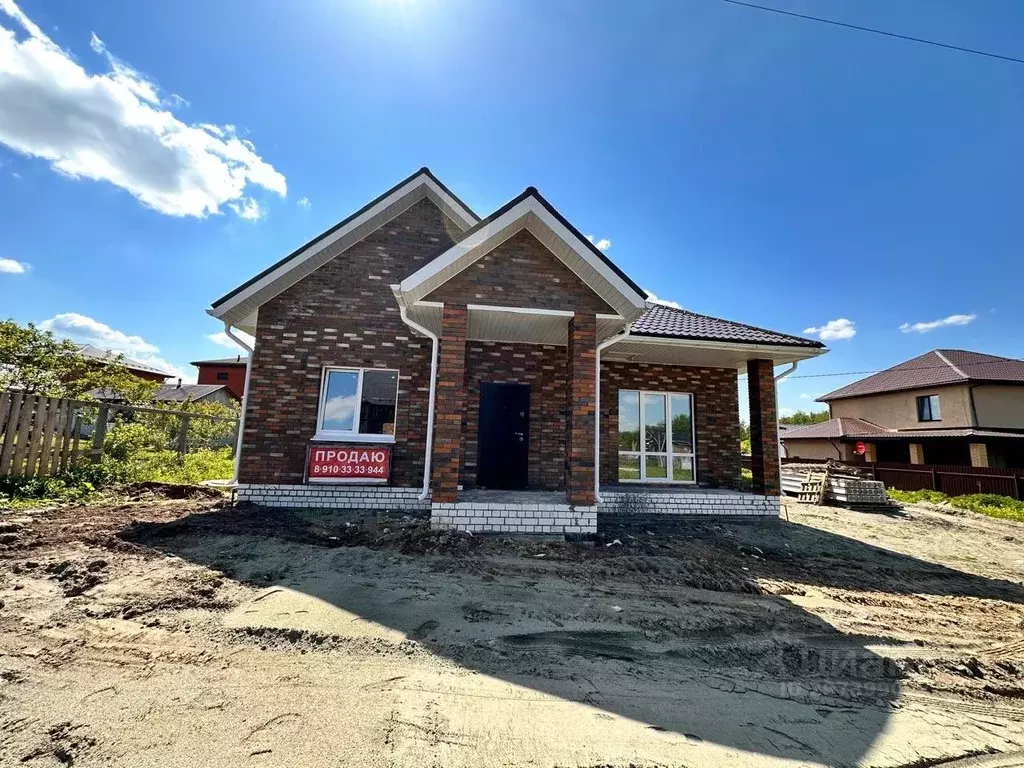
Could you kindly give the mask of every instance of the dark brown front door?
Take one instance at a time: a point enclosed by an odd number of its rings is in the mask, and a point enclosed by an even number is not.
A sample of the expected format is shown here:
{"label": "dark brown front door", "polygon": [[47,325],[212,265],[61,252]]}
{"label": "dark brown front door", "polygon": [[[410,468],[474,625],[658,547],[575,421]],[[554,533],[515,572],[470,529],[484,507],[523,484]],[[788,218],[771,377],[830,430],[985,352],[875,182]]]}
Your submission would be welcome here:
{"label": "dark brown front door", "polygon": [[529,434],[529,411],[530,387],[526,384],[502,383],[482,383],[480,399],[477,485],[482,488],[509,489],[522,489],[527,487],[527,477]]}

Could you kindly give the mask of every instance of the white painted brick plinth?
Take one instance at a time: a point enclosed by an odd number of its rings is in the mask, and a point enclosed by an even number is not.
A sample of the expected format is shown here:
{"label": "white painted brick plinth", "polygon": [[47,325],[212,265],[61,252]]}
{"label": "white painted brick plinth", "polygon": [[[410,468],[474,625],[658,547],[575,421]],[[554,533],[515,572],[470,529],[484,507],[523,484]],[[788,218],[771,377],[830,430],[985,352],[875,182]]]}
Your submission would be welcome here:
{"label": "white painted brick plinth", "polygon": [[420,511],[430,511],[430,501],[417,499],[422,489],[381,486],[332,485],[319,483],[300,485],[259,484],[238,484],[237,489],[237,500],[268,507],[290,508],[351,509]]}
{"label": "white painted brick plinth", "polygon": [[452,503],[434,503],[431,507],[431,526],[436,529],[452,529],[473,532],[495,532],[525,534],[591,534],[597,531],[597,508],[593,506],[578,506],[569,504],[456,502]]}
{"label": "white painted brick plinth", "polygon": [[752,493],[715,491],[711,492],[691,491],[676,493],[635,493],[616,491],[601,491],[602,502],[597,506],[600,513],[628,516],[633,515],[724,516],[761,517],[779,517],[781,512],[780,498],[776,496],[764,496]]}

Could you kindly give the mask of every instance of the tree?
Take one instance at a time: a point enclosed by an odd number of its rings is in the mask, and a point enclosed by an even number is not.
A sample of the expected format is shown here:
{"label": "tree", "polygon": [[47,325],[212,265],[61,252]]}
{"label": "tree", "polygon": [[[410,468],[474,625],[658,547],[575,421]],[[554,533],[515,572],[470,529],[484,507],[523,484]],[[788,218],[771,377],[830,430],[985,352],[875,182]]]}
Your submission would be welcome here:
{"label": "tree", "polygon": [[782,424],[793,425],[808,425],[826,422],[830,419],[830,414],[828,410],[813,412],[807,412],[799,410],[790,415],[781,417],[777,420]]}
{"label": "tree", "polygon": [[124,365],[124,355],[111,356],[108,361],[99,361],[82,356],[73,342],[58,339],[50,332],[41,330],[31,323],[22,326],[12,320],[0,321],[0,391],[12,389],[43,396],[91,399],[90,392],[97,389],[108,389],[118,393],[124,400],[134,403],[151,401],[160,384],[141,379],[130,373]]}

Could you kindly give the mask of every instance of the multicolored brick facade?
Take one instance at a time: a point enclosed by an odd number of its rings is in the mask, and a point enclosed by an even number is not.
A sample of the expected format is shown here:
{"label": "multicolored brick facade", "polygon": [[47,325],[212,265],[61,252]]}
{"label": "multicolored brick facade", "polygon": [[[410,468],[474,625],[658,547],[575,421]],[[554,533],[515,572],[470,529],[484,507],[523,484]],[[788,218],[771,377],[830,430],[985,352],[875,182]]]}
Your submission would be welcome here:
{"label": "multicolored brick facade", "polygon": [[738,449],[740,439],[737,376],[736,369],[636,363],[609,362],[602,362],[601,393],[601,480],[603,484],[615,483],[618,476],[619,443],[618,434],[619,389],[689,393],[693,395],[693,417],[696,447],[697,480],[701,485],[738,489],[740,480],[740,455]]}
{"label": "multicolored brick facade", "polygon": [[[567,503],[591,516],[596,508],[594,476],[597,316],[614,310],[527,230],[518,232],[427,296],[427,301],[442,302],[430,485],[434,505],[457,504],[460,489],[477,486],[480,389],[485,382],[513,382],[531,386],[527,489],[565,491]],[[426,451],[432,341],[403,322],[392,287],[452,246],[461,230],[426,198],[260,306],[247,402],[239,481],[254,498],[292,498],[284,489],[305,484],[306,451],[316,432],[324,367],[398,369],[399,386],[389,487],[407,494],[422,486]],[[739,488],[739,428],[736,369],[604,361],[601,372],[601,481],[606,484],[617,482],[618,390],[637,389],[683,392],[693,394],[697,479],[703,486]],[[565,346],[469,340],[470,305],[527,308],[570,313]],[[767,447],[755,454],[755,464],[764,470],[764,493],[779,492],[774,437],[774,384],[770,362],[752,368],[751,413]],[[430,502],[403,497],[412,507]],[[322,499],[324,489],[300,498]],[[381,504],[392,497],[378,493]],[[343,506],[353,493],[346,489]]]}
{"label": "multicolored brick facade", "polygon": [[747,366],[750,419],[750,429],[753,488],[755,493],[778,496],[781,490],[776,393],[773,364],[771,360],[758,359],[749,361]]}

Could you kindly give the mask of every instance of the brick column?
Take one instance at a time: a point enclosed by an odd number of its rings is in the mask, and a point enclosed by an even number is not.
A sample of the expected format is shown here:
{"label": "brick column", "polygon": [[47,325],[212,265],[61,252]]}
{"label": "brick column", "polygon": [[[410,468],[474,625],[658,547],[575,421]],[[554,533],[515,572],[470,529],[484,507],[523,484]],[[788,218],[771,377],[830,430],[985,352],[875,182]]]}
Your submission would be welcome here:
{"label": "brick column", "polygon": [[780,495],[779,457],[776,394],[773,363],[770,359],[749,360],[747,364],[753,487],[753,492],[770,496]]}
{"label": "brick column", "polygon": [[985,443],[972,443],[969,445],[971,462],[971,467],[990,467],[987,446]]}
{"label": "brick column", "polygon": [[468,323],[468,311],[466,305],[447,305],[443,308],[436,390],[434,436],[431,482],[432,501],[449,503],[456,502],[460,470],[462,423],[465,399],[465,354]]}
{"label": "brick column", "polygon": [[591,506],[595,504],[594,485],[594,463],[595,411],[596,315],[578,313],[569,321],[566,371],[567,393],[566,480],[567,497],[570,504]]}

